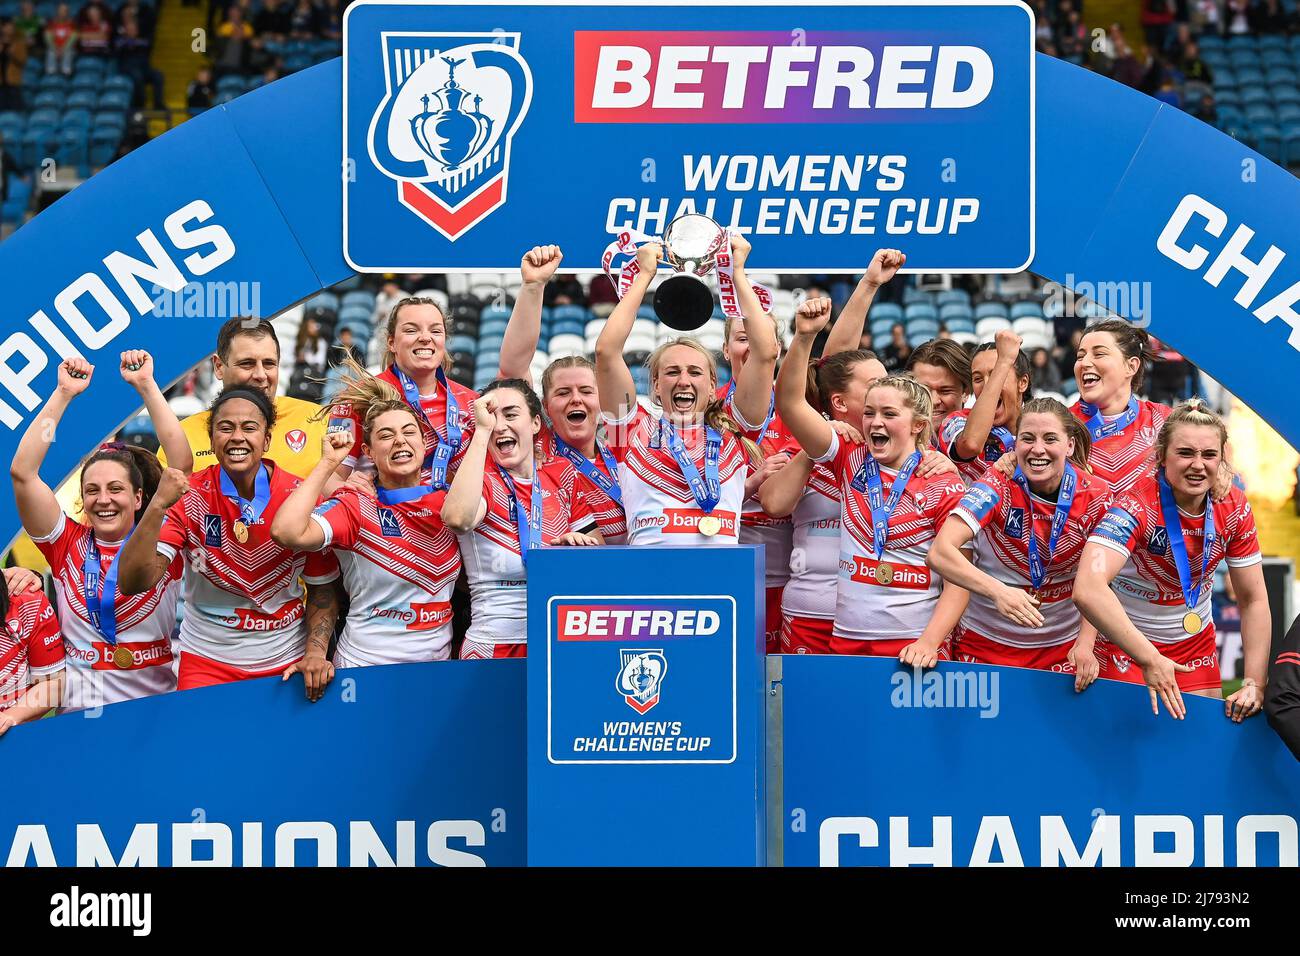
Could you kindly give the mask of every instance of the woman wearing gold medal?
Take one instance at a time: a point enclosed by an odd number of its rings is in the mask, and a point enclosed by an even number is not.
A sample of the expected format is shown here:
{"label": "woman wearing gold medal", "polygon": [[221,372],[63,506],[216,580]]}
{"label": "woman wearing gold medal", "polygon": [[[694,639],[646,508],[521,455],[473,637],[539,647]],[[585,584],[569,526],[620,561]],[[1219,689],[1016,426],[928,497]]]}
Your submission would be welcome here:
{"label": "woman wearing gold medal", "polygon": [[618,475],[628,527],[628,545],[735,545],[737,541],[748,470],[762,460],[754,440],[760,437],[771,405],[773,379],[778,350],[775,331],[744,273],[750,245],[743,237],[731,236],[736,294],[749,329],[749,354],[730,401],[716,397],[717,377],[713,356],[697,339],[684,335],[657,348],[649,358],[652,398],[663,410],[657,419],[638,404],[635,383],[622,354],[640,306],[663,256],[659,244],[642,245],[637,256],[639,271],[603,328],[596,345],[596,379],[610,447],[619,464]]}
{"label": "woman wearing gold medal", "polygon": [[[128,595],[118,587],[119,555],[157,489],[162,468],[151,451],[117,443],[103,445],[87,459],[80,472],[81,510],[85,523],[65,513],[53,490],[38,474],[58,424],[72,401],[89,387],[95,368],[83,359],[73,357],[59,366],[57,389],[28,428],[17,450],[10,470],[19,514],[25,529],[50,564],[56,582],[58,615],[65,645],[66,672],[61,709],[76,710],[166,692],[175,688],[172,641],[183,566],[179,556],[160,568],[158,576],[142,594]],[[180,424],[153,378],[153,362],[147,351],[132,350],[121,353],[120,375],[139,392],[167,456],[184,475],[191,468],[192,454]]]}
{"label": "woman wearing gold medal", "polygon": [[1234,487],[1218,502],[1210,494],[1220,472],[1227,435],[1223,421],[1196,399],[1177,405],[1161,428],[1155,447],[1157,472],[1118,496],[1090,538],[1081,561],[1074,596],[1081,611],[1114,646],[1098,645],[1110,658],[1107,676],[1130,682],[1146,682],[1151,689],[1153,710],[1159,695],[1176,718],[1185,713],[1180,691],[1219,698],[1223,696],[1211,600],[1215,567],[1223,559],[1240,606],[1246,677],[1241,688],[1225,702],[1225,715],[1237,722],[1258,713],[1262,707],[1270,644],[1271,618],[1253,514],[1241,490]]}

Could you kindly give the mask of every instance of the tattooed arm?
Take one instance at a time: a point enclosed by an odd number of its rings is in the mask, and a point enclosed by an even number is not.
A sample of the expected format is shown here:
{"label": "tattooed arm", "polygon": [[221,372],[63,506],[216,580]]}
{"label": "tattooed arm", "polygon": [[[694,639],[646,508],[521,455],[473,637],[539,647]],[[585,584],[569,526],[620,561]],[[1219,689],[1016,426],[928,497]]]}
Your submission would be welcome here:
{"label": "tattooed arm", "polygon": [[334,631],[339,609],[336,581],[323,584],[307,584],[306,612],[307,638],[304,657],[285,671],[282,679],[287,680],[296,673],[303,674],[307,699],[314,702],[321,698],[334,675],[335,668],[329,658],[329,647]]}

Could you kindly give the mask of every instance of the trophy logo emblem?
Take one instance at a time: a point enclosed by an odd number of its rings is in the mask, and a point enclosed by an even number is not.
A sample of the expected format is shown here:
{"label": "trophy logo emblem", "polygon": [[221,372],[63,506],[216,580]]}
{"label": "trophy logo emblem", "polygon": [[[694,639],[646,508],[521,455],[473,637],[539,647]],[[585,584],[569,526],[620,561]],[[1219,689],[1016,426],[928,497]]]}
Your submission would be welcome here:
{"label": "trophy logo emblem", "polygon": [[507,33],[469,34],[382,34],[386,94],[371,119],[368,138],[369,155],[376,168],[396,182],[398,202],[453,242],[506,201],[511,139],[527,114],[532,98],[532,75],[527,64],[518,53],[519,35]]}
{"label": "trophy logo emblem", "polygon": [[661,649],[621,649],[620,654],[620,668],[616,682],[616,688],[629,706],[642,716],[659,703],[662,684],[667,669],[666,660]]}

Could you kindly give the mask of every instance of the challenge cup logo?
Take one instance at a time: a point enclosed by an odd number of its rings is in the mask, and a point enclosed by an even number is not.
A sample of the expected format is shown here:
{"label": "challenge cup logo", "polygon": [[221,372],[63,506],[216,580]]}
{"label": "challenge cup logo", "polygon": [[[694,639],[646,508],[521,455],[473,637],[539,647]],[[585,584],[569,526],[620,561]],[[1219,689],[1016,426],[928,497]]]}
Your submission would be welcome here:
{"label": "challenge cup logo", "polygon": [[628,705],[642,716],[659,703],[662,682],[667,670],[666,659],[660,649],[649,650],[645,649],[628,650],[620,650],[620,668],[616,683],[617,689]]}
{"label": "challenge cup logo", "polygon": [[517,51],[519,34],[385,34],[382,39],[387,93],[372,118],[368,137],[370,157],[376,167],[397,183],[399,202],[448,239],[454,241],[505,202],[511,140],[527,113],[532,97],[532,72]]}

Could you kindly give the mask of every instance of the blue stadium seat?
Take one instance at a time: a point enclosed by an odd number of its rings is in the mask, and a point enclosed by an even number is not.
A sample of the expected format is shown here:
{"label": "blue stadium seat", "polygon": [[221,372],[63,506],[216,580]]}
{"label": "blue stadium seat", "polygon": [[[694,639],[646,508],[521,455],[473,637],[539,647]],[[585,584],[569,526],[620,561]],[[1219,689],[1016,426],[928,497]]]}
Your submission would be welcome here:
{"label": "blue stadium seat", "polygon": [[882,350],[892,342],[892,333],[885,333],[883,334],[873,334],[872,339],[872,349],[878,352]]}
{"label": "blue stadium seat", "polygon": [[1300,102],[1279,103],[1276,110],[1276,114],[1279,124],[1284,126],[1288,124],[1300,122]]}
{"label": "blue stadium seat", "polygon": [[489,321],[499,321],[504,324],[509,320],[511,312],[510,308],[505,306],[489,305],[484,307],[480,314],[480,325]]}
{"label": "blue stadium seat", "polygon": [[927,292],[921,290],[912,285],[910,285],[904,288],[903,299],[904,306],[922,303],[929,304],[933,304],[933,297]]}
{"label": "blue stadium seat", "polygon": [[906,324],[905,329],[909,342],[920,335],[921,341],[925,341],[936,336],[939,330],[939,323],[936,319],[924,318],[909,320]]}
{"label": "blue stadium seat", "polygon": [[1267,158],[1280,165],[1285,162],[1282,145],[1282,133],[1276,125],[1262,125],[1258,124],[1253,126],[1253,131],[1257,139],[1257,150]]}
{"label": "blue stadium seat", "polygon": [[1198,42],[1203,55],[1207,51],[1225,49],[1225,44],[1223,38],[1217,34],[1207,33],[1198,38]]}
{"label": "blue stadium seat", "polygon": [[1261,54],[1259,61],[1266,70],[1273,68],[1279,68],[1290,69],[1293,61],[1293,57],[1288,51],[1281,49],[1267,51]]}
{"label": "blue stadium seat", "polygon": [[1272,104],[1272,98],[1267,88],[1261,85],[1256,85],[1248,88],[1244,88],[1240,91],[1239,100],[1245,108],[1253,104]]}
{"label": "blue stadium seat", "polygon": [[934,305],[926,301],[907,305],[904,310],[906,321],[909,326],[914,322],[921,319],[937,321],[938,314]]}
{"label": "blue stadium seat", "polygon": [[888,335],[891,331],[893,326],[896,322],[901,320],[889,318],[880,318],[873,315],[870,322],[870,332],[873,336],[884,335]]}
{"label": "blue stadium seat", "polygon": [[69,85],[68,80],[64,77],[55,73],[54,75],[42,75],[37,85],[38,91],[57,91],[62,92],[66,91]]}
{"label": "blue stadium seat", "polygon": [[959,304],[964,306],[969,310],[970,296],[964,289],[949,289],[938,293],[936,301],[942,312],[943,307],[955,304]]}
{"label": "blue stadium seat", "polygon": [[1290,122],[1281,127],[1282,142],[1285,164],[1291,168],[1300,163],[1300,122]]}
{"label": "blue stadium seat", "polygon": [[[492,319],[480,322],[479,332],[480,342],[484,337],[491,336],[500,336],[504,335],[507,325],[506,321],[499,318]],[[571,334],[565,331],[560,334]]]}
{"label": "blue stadium seat", "polygon": [[998,301],[990,301],[980,303],[976,306],[975,313],[975,317],[976,321],[990,317],[1008,318],[1008,310],[1005,303]]}
{"label": "blue stadium seat", "polygon": [[944,322],[949,332],[955,333],[962,332],[974,333],[975,329],[975,325],[973,319],[969,317],[954,317]]}
{"label": "blue stadium seat", "polygon": [[35,110],[48,110],[61,111],[66,98],[63,90],[45,90],[37,93],[31,100],[30,106]]}
{"label": "blue stadium seat", "polygon": [[368,311],[373,313],[375,301],[375,294],[367,290],[356,289],[345,293],[342,299],[342,305],[344,309],[354,306],[363,307]]}
{"label": "blue stadium seat", "polygon": [[337,315],[339,307],[339,298],[332,292],[326,290],[320,292],[308,299],[303,307],[308,311],[315,309],[329,310]]}
{"label": "blue stadium seat", "polygon": [[466,335],[454,335],[448,338],[446,347],[449,352],[464,352],[473,353],[477,347],[477,341],[474,337]]}
{"label": "blue stadium seat", "polygon": [[1029,317],[1042,318],[1043,314],[1042,306],[1036,302],[1031,302],[1025,301],[1013,303],[1010,309],[1009,318],[1014,321],[1019,318]]}
{"label": "blue stadium seat", "polygon": [[127,123],[125,114],[119,110],[95,112],[93,119],[93,128],[98,129],[113,129],[123,132]]}
{"label": "blue stadium seat", "polygon": [[1229,50],[1249,49],[1252,50],[1257,47],[1257,42],[1255,37],[1250,34],[1231,34],[1226,41],[1226,45]]}
{"label": "blue stadium seat", "polygon": [[1283,85],[1279,86],[1275,86],[1270,90],[1274,103],[1280,105],[1284,103],[1295,103],[1300,102],[1300,88],[1295,85]]}
{"label": "blue stadium seat", "polygon": [[902,321],[903,315],[903,310],[898,304],[890,302],[882,302],[872,304],[870,312],[873,328],[877,321],[891,323]]}
{"label": "blue stadium seat", "polygon": [[108,89],[100,95],[98,106],[102,110],[112,109],[123,110],[129,109],[131,96],[130,92],[117,89]]}
{"label": "blue stadium seat", "polygon": [[64,109],[69,110],[73,109],[92,110],[97,106],[97,93],[93,89],[74,89],[68,96],[64,104]]}
{"label": "blue stadium seat", "polygon": [[1237,86],[1239,82],[1236,73],[1225,65],[1220,68],[1212,68],[1214,71],[1214,87],[1216,91],[1221,88],[1233,88]]}
{"label": "blue stadium seat", "polygon": [[7,141],[17,139],[27,124],[25,114],[15,111],[0,112],[0,137]]}
{"label": "blue stadium seat", "polygon": [[1276,119],[1273,109],[1269,105],[1258,103],[1247,104],[1245,111],[1245,116],[1251,127],[1257,127],[1261,125],[1273,125]]}
{"label": "blue stadium seat", "polygon": [[57,134],[53,126],[29,124],[23,134],[17,158],[25,171],[34,170],[45,158],[52,155],[57,139]]}
{"label": "blue stadium seat", "polygon": [[552,311],[552,321],[571,320],[578,321],[584,325],[591,317],[587,310],[583,306],[572,304],[555,306]]}
{"label": "blue stadium seat", "polygon": [[484,335],[480,334],[477,344],[477,351],[480,356],[486,351],[498,352],[504,338],[499,334]]}
{"label": "blue stadium seat", "polygon": [[1221,108],[1225,106],[1241,108],[1241,103],[1240,96],[1236,90],[1226,90],[1216,90],[1214,96],[1216,107]]}
{"label": "blue stadium seat", "polygon": [[130,78],[118,75],[105,78],[104,89],[124,92],[130,94],[134,92],[134,84]]}
{"label": "blue stadium seat", "polygon": [[79,170],[89,165],[89,140],[87,127],[78,128],[64,128],[59,135],[57,148],[55,154],[56,162],[62,166],[76,166]]}
{"label": "blue stadium seat", "polygon": [[1270,87],[1283,86],[1289,86],[1294,87],[1297,82],[1297,74],[1295,70],[1289,67],[1284,68],[1280,67],[1272,67],[1266,70],[1266,82]]}
{"label": "blue stadium seat", "polygon": [[217,92],[233,91],[237,94],[242,93],[245,87],[245,81],[242,75],[229,75],[221,77],[217,82],[216,87]]}
{"label": "blue stadium seat", "polygon": [[939,317],[941,321],[947,322],[954,319],[963,318],[973,318],[973,312],[968,302],[950,302],[945,304],[941,304],[939,310]]}
{"label": "blue stadium seat", "polygon": [[1287,49],[1287,38],[1279,34],[1268,34],[1259,37],[1257,43],[1259,50],[1263,53],[1269,50],[1279,49],[1283,50]]}

